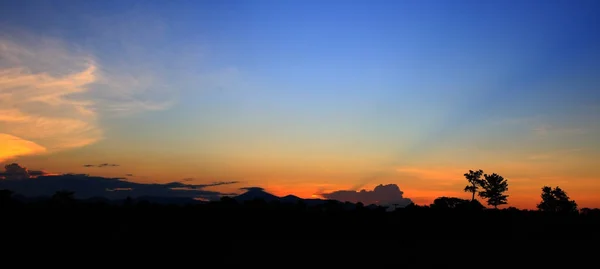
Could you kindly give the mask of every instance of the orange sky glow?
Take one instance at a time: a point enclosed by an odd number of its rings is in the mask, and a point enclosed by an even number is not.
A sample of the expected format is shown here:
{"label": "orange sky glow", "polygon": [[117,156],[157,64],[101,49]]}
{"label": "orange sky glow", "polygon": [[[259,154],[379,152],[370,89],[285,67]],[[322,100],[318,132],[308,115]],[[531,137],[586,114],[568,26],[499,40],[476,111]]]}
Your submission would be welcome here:
{"label": "orange sky glow", "polygon": [[[307,199],[339,190],[372,190],[380,184],[396,184],[406,197],[423,206],[442,196],[470,198],[463,190],[467,183],[463,174],[473,169],[501,175],[508,180],[508,206],[534,210],[543,186],[559,186],[582,207],[600,207],[600,122],[599,65],[600,31],[596,28],[598,17],[587,5],[557,3],[533,7],[519,1],[486,3],[468,2],[464,11],[473,11],[474,16],[457,16],[456,9],[417,1],[387,1],[376,6],[352,0],[343,11],[332,3],[323,3],[324,12],[315,12],[312,3],[281,1],[266,3],[220,5],[197,1],[183,1],[165,6],[155,3],[128,4],[124,1],[63,1],[53,2],[0,1],[0,164],[17,163],[31,170],[121,178],[140,183],[188,182],[198,184],[235,181],[239,183],[209,188],[226,193],[240,193],[244,187],[261,187],[278,196],[293,194]],[[100,163],[116,164],[97,168]]]}

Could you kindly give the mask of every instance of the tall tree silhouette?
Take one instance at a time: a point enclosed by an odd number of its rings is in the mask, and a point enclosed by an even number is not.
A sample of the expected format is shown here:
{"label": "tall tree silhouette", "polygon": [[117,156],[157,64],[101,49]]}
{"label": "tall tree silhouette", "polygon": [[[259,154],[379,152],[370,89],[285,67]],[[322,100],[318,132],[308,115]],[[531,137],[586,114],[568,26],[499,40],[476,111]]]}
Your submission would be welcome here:
{"label": "tall tree silhouette", "polygon": [[503,194],[508,190],[508,184],[506,179],[499,175],[495,173],[489,175],[484,173],[484,178],[481,185],[483,191],[479,192],[479,195],[483,198],[487,199],[487,204],[494,206],[495,209],[500,205],[507,204],[508,195]]}
{"label": "tall tree silhouette", "polygon": [[482,181],[481,177],[484,173],[482,169],[474,171],[473,170],[469,170],[469,172],[464,174],[465,177],[469,183],[470,184],[466,186],[464,190],[466,192],[470,192],[472,193],[472,197],[471,201],[475,201],[475,195],[480,187],[482,183]]}
{"label": "tall tree silhouette", "polygon": [[541,196],[542,200],[537,206],[538,210],[548,212],[577,212],[577,206],[576,202],[570,199],[566,192],[559,187],[552,188],[548,186],[544,186],[542,189],[542,192]]}

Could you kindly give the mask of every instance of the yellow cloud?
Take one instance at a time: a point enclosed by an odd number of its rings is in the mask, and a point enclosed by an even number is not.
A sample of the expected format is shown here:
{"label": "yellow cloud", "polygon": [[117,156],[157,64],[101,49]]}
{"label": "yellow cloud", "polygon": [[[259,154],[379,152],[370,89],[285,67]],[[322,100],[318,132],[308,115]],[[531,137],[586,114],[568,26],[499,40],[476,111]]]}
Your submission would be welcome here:
{"label": "yellow cloud", "polygon": [[102,138],[102,132],[97,123],[97,114],[93,109],[94,101],[84,98],[82,94],[88,92],[88,86],[97,80],[97,66],[85,56],[70,55],[65,50],[57,49],[42,49],[13,42],[9,40],[0,39],[0,59],[4,60],[0,68],[0,130],[2,142],[8,149],[3,148],[0,156],[4,159],[43,152],[50,152],[84,146],[95,142]]}
{"label": "yellow cloud", "polygon": [[[134,59],[122,61],[126,64],[107,63],[87,52],[84,48],[64,42],[59,39],[35,35],[21,31],[9,29],[0,33],[0,133],[20,138],[24,141],[29,141],[45,149],[45,152],[54,152],[93,144],[103,138],[103,131],[97,119],[102,116],[121,115],[152,110],[162,110],[171,106],[174,100],[171,88],[162,76]],[[10,158],[14,148],[3,153],[4,158]]]}
{"label": "yellow cloud", "polygon": [[0,162],[3,162],[11,158],[19,156],[42,153],[46,151],[45,148],[33,142],[25,140],[21,138],[14,136],[8,134],[0,133]]}

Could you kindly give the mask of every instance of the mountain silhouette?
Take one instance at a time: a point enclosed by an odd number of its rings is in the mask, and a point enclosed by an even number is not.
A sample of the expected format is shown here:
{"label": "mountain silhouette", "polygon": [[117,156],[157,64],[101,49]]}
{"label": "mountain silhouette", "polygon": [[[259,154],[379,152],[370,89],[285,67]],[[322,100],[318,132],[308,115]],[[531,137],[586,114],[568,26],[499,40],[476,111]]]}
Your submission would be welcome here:
{"label": "mountain silhouette", "polygon": [[248,188],[242,188],[248,191],[240,195],[233,197],[233,199],[239,202],[242,202],[256,200],[263,200],[266,202],[281,201],[281,198],[277,196],[264,191],[264,189],[257,187],[252,187]]}
{"label": "mountain silhouette", "polygon": [[281,197],[280,200],[283,203],[296,203],[303,200],[303,199],[294,195],[286,195],[288,196]]}

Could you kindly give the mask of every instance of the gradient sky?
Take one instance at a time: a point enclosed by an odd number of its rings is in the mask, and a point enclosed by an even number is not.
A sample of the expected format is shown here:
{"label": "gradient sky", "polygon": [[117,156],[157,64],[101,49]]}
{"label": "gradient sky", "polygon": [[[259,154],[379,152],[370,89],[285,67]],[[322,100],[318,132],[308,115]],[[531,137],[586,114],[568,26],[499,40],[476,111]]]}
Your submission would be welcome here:
{"label": "gradient sky", "polygon": [[[56,173],[74,172],[105,176],[134,175],[129,179],[142,182],[169,182],[191,177],[196,183],[237,180],[243,183],[229,188],[260,186],[277,195],[292,193],[302,197],[338,190],[372,188],[378,184],[396,183],[416,203],[429,203],[438,196],[471,197],[462,191],[467,182],[462,175],[472,168],[500,174],[509,180],[509,205],[533,209],[544,185],[561,186],[582,207],[600,207],[600,117],[600,1],[516,1],[313,1],[52,1],[0,0],[0,162],[11,162]],[[115,163],[121,166],[97,168],[83,168],[84,164]]]}

